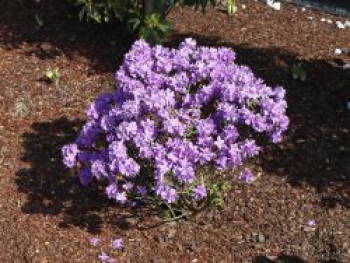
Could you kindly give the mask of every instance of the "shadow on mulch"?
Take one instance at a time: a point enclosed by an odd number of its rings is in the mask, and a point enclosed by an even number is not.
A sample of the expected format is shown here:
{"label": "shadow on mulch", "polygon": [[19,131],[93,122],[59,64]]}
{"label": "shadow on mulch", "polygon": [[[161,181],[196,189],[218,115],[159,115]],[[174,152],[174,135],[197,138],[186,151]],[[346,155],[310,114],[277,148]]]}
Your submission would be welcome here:
{"label": "shadow on mulch", "polygon": [[265,256],[257,256],[257,257],[253,259],[252,263],[307,263],[307,261],[306,261],[301,258],[297,256],[291,256],[283,254],[280,254],[276,260],[272,260]]}
{"label": "shadow on mulch", "polygon": [[[272,260],[265,256],[258,256],[253,259],[252,263],[306,263],[310,262],[303,259],[298,256],[292,255],[280,254],[276,259]],[[340,263],[342,262],[337,259],[327,259],[323,260],[317,262],[324,263]]]}
{"label": "shadow on mulch", "polygon": [[[304,260],[298,256],[281,254],[281,255],[278,256],[277,259],[273,260],[265,256],[257,256],[257,257],[253,259],[252,263],[308,263],[309,261]],[[317,262],[324,263],[340,263],[342,262],[336,259],[330,259],[328,260],[322,260]]]}
{"label": "shadow on mulch", "polygon": [[[36,56],[40,58],[50,60],[64,53],[69,59],[76,55],[87,57],[92,62],[91,70],[96,73],[110,72],[114,72],[117,67],[120,63],[123,55],[129,48],[134,39],[130,33],[125,30],[125,26],[120,23],[99,24],[93,23],[84,23],[79,21],[78,16],[79,9],[74,6],[72,2],[51,0],[39,1],[30,0],[28,1],[3,1],[1,10],[0,31],[0,46],[10,50],[21,48],[21,44],[30,43],[34,47],[24,52],[27,56]],[[38,25],[37,18],[43,22],[42,26]]]}
{"label": "shadow on mulch", "polygon": [[[321,197],[321,205],[326,208],[332,208],[338,204],[350,209],[350,168],[349,164],[350,158],[350,113],[345,104],[350,100],[350,72],[344,70],[339,61],[319,60],[305,60],[287,50],[276,48],[253,48],[248,45],[235,45],[231,43],[220,42],[218,38],[198,35],[174,35],[174,43],[179,43],[183,38],[190,37],[195,38],[200,44],[211,46],[225,46],[233,48],[237,54],[237,63],[249,66],[257,76],[261,77],[268,85],[275,86],[282,85],[287,91],[288,115],[290,119],[290,127],[282,144],[267,146],[259,158],[259,163],[267,174],[274,174],[287,177],[291,185],[297,187],[305,185],[309,185],[315,188]],[[291,76],[292,65],[300,63],[307,73],[306,81],[293,80]]]}
{"label": "shadow on mulch", "polygon": [[[19,191],[28,194],[28,200],[22,207],[23,212],[30,214],[57,215],[64,212],[64,217],[62,225],[74,224],[78,223],[83,225],[93,232],[98,231],[98,226],[101,220],[94,212],[99,212],[107,205],[105,199],[99,195],[97,189],[88,188],[84,189],[81,188],[77,179],[72,176],[67,169],[63,167],[61,156],[61,147],[68,142],[73,141],[77,134],[77,130],[81,127],[83,121],[77,121],[71,122],[66,119],[59,119],[52,122],[34,123],[32,126],[32,132],[23,134],[23,146],[25,150],[21,160],[30,164],[30,168],[18,171],[16,181]],[[86,210],[87,206],[89,211]]]}
{"label": "shadow on mulch", "polygon": [[18,171],[16,175],[16,182],[19,191],[27,194],[28,201],[22,207],[22,211],[28,214],[59,215],[60,219],[59,226],[64,228],[72,225],[87,229],[93,233],[98,233],[102,224],[108,222],[122,230],[126,230],[134,227],[137,221],[141,222],[146,218],[156,215],[155,211],[147,208],[139,210],[125,209],[118,207],[115,203],[107,199],[102,187],[97,184],[93,184],[88,187],[84,187],[80,184],[79,179],[75,176],[63,165],[61,155],[61,149],[64,144],[74,141],[83,123],[81,120],[72,121],[63,118],[48,122],[33,123],[31,132],[23,134],[23,145],[25,152],[21,160],[30,164],[30,168]]}

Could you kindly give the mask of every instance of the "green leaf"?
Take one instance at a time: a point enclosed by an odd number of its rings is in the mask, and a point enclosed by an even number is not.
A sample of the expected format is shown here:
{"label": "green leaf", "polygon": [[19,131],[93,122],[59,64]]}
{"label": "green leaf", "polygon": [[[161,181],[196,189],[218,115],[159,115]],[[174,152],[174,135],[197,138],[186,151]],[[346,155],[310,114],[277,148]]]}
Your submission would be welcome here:
{"label": "green leaf", "polygon": [[158,24],[158,26],[159,30],[165,33],[168,33],[171,29],[171,25],[170,23],[166,21],[162,21],[162,22]]}
{"label": "green leaf", "polygon": [[298,79],[304,82],[305,80],[306,82],[307,75],[306,71],[305,71],[300,63],[298,64],[293,64],[291,71],[292,77],[294,79]]}
{"label": "green leaf", "polygon": [[306,82],[307,75],[306,77],[306,72],[303,70],[300,74],[300,80],[304,82],[305,80]]}
{"label": "green leaf", "polygon": [[82,8],[79,13],[79,20],[82,21],[85,15],[86,11],[86,9],[84,8]]}
{"label": "green leaf", "polygon": [[128,24],[131,26],[131,30],[132,32],[136,31],[139,26],[140,26],[141,22],[142,21],[138,18],[133,18],[128,20]]}
{"label": "green leaf", "polygon": [[39,27],[41,28],[42,27],[44,23],[42,19],[39,15],[40,14],[36,14],[35,17],[36,22]]}
{"label": "green leaf", "polygon": [[45,72],[45,74],[46,78],[47,78],[53,83],[57,84],[59,80],[60,75],[57,68],[53,69],[50,69]]}
{"label": "green leaf", "polygon": [[146,26],[141,26],[139,30],[139,37],[148,40],[151,35],[151,30]]}
{"label": "green leaf", "polygon": [[53,72],[54,71],[50,70],[46,72],[45,76],[50,79],[54,78],[53,77]]}

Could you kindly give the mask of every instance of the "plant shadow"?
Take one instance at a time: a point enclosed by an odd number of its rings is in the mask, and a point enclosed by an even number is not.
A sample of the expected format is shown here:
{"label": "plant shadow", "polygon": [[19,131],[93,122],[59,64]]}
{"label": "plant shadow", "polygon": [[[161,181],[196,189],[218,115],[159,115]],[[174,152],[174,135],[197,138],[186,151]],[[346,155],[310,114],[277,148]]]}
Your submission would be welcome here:
{"label": "plant shadow", "polygon": [[83,124],[83,120],[77,120],[71,121],[65,118],[61,118],[53,121],[41,122],[32,124],[30,132],[23,134],[23,146],[25,151],[22,157],[22,161],[29,164],[29,168],[19,170],[16,175],[16,183],[19,191],[27,194],[27,201],[22,207],[22,211],[27,214],[41,214],[48,217],[55,216],[59,218],[59,227],[66,228],[72,226],[76,226],[87,229],[90,233],[98,233],[103,224],[108,223],[122,230],[126,230],[136,227],[136,223],[141,223],[150,218],[157,215],[156,211],[146,207],[139,209],[133,209],[117,206],[115,202],[107,199],[102,186],[96,183],[91,184],[89,187],[85,187],[80,184],[79,179],[75,176],[63,165],[61,155],[61,149],[64,144],[74,141],[77,135],[77,132]]}
{"label": "plant shadow", "polygon": [[[292,255],[281,254],[276,258],[272,259],[265,256],[258,256],[253,259],[252,263],[307,263],[310,261],[307,261],[298,256]],[[317,262],[324,263],[340,263],[342,262],[337,259],[327,259],[323,260]]]}
{"label": "plant shadow", "polygon": [[297,256],[293,256],[282,254],[275,259],[271,259],[265,256],[258,256],[253,259],[252,263],[307,263],[307,261],[306,261],[301,258]]}

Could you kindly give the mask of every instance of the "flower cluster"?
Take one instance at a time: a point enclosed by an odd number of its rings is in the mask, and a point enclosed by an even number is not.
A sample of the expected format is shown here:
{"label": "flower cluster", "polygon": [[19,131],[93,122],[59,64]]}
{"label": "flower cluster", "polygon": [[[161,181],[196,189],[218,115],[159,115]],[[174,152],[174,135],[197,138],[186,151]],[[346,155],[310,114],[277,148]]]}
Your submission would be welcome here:
{"label": "flower cluster", "polygon": [[124,62],[116,74],[117,92],[100,95],[86,110],[88,121],[83,127],[75,143],[63,147],[64,164],[70,168],[79,166],[81,183],[87,185],[93,180],[107,180],[106,195],[120,203],[131,204],[133,199],[153,195],[168,203],[175,203],[182,195],[186,187],[191,188],[190,197],[194,200],[204,200],[209,194],[205,179],[196,177],[197,168],[204,165],[213,165],[222,170],[238,167],[247,159],[257,155],[261,150],[253,136],[260,133],[265,133],[274,144],[281,141],[283,132],[287,129],[289,121],[286,115],[285,89],[278,87],[273,89],[264,84],[262,80],[256,77],[249,68],[235,63],[235,53],[229,48],[213,48],[198,46],[193,39],[187,39],[176,49],[167,48],[159,45],[152,47],[142,40],[137,41],[126,55]]}
{"label": "flower cluster", "polygon": [[[99,259],[103,262],[113,263],[117,263],[118,262],[117,260],[106,253],[102,251],[101,255],[98,256]],[[111,245],[112,248],[118,250],[119,250],[123,249],[124,245],[123,239],[122,238],[118,238],[114,240],[112,240]],[[101,242],[101,239],[97,237],[94,237],[90,239],[90,245],[94,246],[98,246]]]}

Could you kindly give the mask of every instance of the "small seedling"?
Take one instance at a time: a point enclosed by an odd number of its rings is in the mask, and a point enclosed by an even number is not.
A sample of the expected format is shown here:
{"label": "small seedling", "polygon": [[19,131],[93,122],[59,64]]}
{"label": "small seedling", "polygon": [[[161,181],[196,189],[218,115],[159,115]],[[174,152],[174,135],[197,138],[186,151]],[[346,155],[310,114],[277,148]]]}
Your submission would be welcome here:
{"label": "small seedling", "polygon": [[307,76],[306,71],[305,71],[300,63],[296,64],[293,64],[291,71],[291,72],[293,79],[298,79],[304,82],[306,80]]}
{"label": "small seedling", "polygon": [[233,14],[237,11],[236,0],[228,0],[227,3],[227,10],[228,14],[232,15]]}
{"label": "small seedling", "polygon": [[44,24],[44,22],[40,15],[38,14],[36,14],[35,17],[36,25],[36,29],[38,30],[42,28]]}
{"label": "small seedling", "polygon": [[59,80],[60,75],[57,68],[53,69],[50,69],[45,72],[45,75],[46,77],[51,83],[56,84],[60,81]]}

